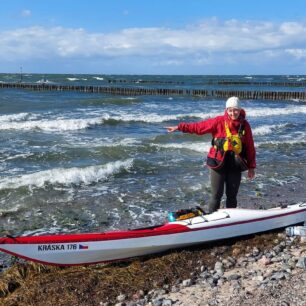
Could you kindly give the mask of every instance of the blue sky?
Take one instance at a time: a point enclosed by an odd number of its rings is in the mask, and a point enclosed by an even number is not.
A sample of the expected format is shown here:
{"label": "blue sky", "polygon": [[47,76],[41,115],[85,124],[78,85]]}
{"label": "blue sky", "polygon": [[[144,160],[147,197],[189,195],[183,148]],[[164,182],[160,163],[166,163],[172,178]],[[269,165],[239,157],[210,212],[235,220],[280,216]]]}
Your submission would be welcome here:
{"label": "blue sky", "polygon": [[90,0],[86,1],[68,0],[26,0],[2,1],[0,15],[0,72],[19,72],[21,66],[25,72],[40,73],[86,73],[109,74],[305,74],[306,68],[306,0],[258,0],[254,1],[238,0],[141,0]]}

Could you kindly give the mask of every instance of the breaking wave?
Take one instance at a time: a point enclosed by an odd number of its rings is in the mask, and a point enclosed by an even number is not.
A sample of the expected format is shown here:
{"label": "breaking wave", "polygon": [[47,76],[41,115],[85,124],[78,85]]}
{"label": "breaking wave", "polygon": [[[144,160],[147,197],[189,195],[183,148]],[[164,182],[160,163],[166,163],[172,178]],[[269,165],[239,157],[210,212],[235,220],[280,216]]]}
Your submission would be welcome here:
{"label": "breaking wave", "polygon": [[249,108],[246,110],[247,114],[247,116],[254,117],[265,117],[274,116],[285,115],[289,116],[293,114],[306,114],[306,106],[301,106],[292,105],[282,108],[269,108],[265,107],[257,108]]}
{"label": "breaking wave", "polygon": [[[223,114],[223,110],[218,111],[212,111],[207,113],[199,112],[187,113],[173,114],[161,115],[157,113],[143,114],[145,113],[124,113],[117,115],[104,115],[105,123],[135,122],[156,123],[160,123],[172,121],[180,121],[184,120],[189,121],[197,121],[204,120],[218,116]],[[282,108],[269,108],[265,107],[259,108],[248,108],[246,111],[248,117],[262,117],[279,116],[284,115],[289,116],[295,114],[306,114],[306,106],[298,106],[289,106]]]}
{"label": "breaking wave", "polygon": [[186,120],[191,119],[204,120],[218,115],[217,111],[212,113],[200,113],[182,114],[162,115],[156,114],[158,113],[144,114],[143,113],[137,114],[123,114],[105,117],[105,123],[116,122],[136,122],[155,123],[159,123],[171,121]]}
{"label": "breaking wave", "polygon": [[278,130],[281,130],[287,127],[289,125],[287,124],[278,124],[276,125],[265,125],[257,127],[252,129],[253,135],[260,135],[258,136],[266,135]]}
{"label": "breaking wave", "polygon": [[103,165],[91,166],[83,168],[79,168],[75,167],[71,168],[57,168],[49,170],[41,171],[34,173],[0,179],[0,190],[7,189],[16,189],[22,187],[43,187],[47,184],[54,185],[60,184],[65,186],[78,185],[87,185],[108,179],[111,176],[130,169],[133,165],[133,159],[127,159],[129,160],[112,162]]}
{"label": "breaking wave", "polygon": [[17,113],[19,114],[1,115],[0,117],[0,121],[1,123],[10,122],[18,122],[27,120],[36,119],[37,117],[36,115],[28,113]]}
{"label": "breaking wave", "polygon": [[1,123],[0,130],[40,130],[49,132],[54,131],[68,131],[85,129],[95,125],[101,124],[104,121],[100,118],[80,119],[64,119],[46,120],[48,119],[42,120],[33,120],[21,121],[29,118],[25,115],[21,116],[19,113],[20,118],[18,117],[13,117],[9,120],[1,120],[4,118],[0,118]]}
{"label": "breaking wave", "polygon": [[[159,123],[175,121],[186,121],[188,122],[204,120],[223,114],[219,111],[213,111],[206,113],[201,112],[172,114],[166,114],[133,112],[133,113],[124,112],[117,114],[105,113],[98,117],[90,118],[66,119],[44,119],[38,120],[38,115],[27,113],[23,113],[8,115],[4,115],[0,116],[0,121],[1,123],[0,130],[31,130],[54,131],[60,131],[79,130],[88,128],[91,126],[102,124],[119,124],[123,122],[130,122]],[[265,117],[296,114],[306,114],[306,106],[290,106],[283,108],[250,108],[247,112],[247,117]],[[267,134],[274,130],[285,127],[283,125],[274,125],[259,127],[254,129],[254,134],[261,135]]]}
{"label": "breaking wave", "polygon": [[276,141],[278,140],[272,141],[274,140],[269,141],[257,142],[255,142],[256,147],[277,147],[296,146],[305,146],[306,144],[305,134],[304,136],[295,138],[296,139],[287,139]]}
{"label": "breaking wave", "polygon": [[93,79],[100,80],[101,81],[105,79],[102,77],[93,77]]}

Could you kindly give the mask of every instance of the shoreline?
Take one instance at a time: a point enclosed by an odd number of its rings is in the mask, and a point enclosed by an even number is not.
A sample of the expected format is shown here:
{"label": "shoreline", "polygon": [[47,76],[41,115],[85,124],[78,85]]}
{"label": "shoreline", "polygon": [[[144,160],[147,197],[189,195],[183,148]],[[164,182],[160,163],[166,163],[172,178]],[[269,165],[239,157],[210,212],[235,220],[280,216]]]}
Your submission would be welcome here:
{"label": "shoreline", "polygon": [[[283,230],[218,243],[179,250],[157,256],[151,256],[113,264],[62,268],[26,263],[19,263],[4,271],[0,286],[0,304],[7,305],[114,305],[122,306],[151,305],[205,305],[262,305],[266,298],[270,305],[279,305],[283,301],[283,305],[305,305],[302,297],[306,296],[306,237],[286,237]],[[291,304],[293,294],[297,304]],[[291,284],[291,279],[298,281],[299,286],[295,283]]]}

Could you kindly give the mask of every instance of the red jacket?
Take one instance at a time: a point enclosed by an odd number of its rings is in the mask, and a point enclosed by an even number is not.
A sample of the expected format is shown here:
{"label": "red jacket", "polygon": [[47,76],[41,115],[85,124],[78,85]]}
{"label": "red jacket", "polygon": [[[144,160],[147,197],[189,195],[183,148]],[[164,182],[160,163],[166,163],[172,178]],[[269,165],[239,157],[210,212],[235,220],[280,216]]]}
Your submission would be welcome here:
{"label": "red jacket", "polygon": [[[178,125],[178,130],[179,130],[185,133],[194,133],[200,135],[210,133],[213,138],[227,138],[225,127],[225,120],[227,121],[232,135],[238,135],[239,126],[242,124],[245,132],[241,138],[243,146],[245,149],[245,158],[249,169],[256,168],[256,154],[251,128],[249,124],[245,118],[246,114],[242,108],[239,118],[236,120],[231,120],[226,111],[224,115],[209,119],[204,121],[193,123],[185,123],[183,122]],[[215,159],[220,162],[223,160],[223,154],[213,146],[209,149],[208,158]]]}

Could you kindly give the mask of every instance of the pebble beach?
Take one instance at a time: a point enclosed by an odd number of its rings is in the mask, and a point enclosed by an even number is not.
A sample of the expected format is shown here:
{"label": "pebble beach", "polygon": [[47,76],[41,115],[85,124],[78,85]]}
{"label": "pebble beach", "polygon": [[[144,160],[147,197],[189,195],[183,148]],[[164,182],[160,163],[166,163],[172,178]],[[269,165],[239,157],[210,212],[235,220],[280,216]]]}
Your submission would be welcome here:
{"label": "pebble beach", "polygon": [[[136,306],[140,305],[153,306],[166,306],[177,305],[186,306],[193,305],[202,306],[225,305],[278,305],[285,306],[294,305],[299,306],[306,305],[306,237],[298,238],[285,239],[283,234],[279,234],[278,237],[281,242],[269,250],[262,252],[255,246],[250,252],[236,259],[234,257],[218,258],[213,269],[209,270],[204,266],[199,267],[201,272],[198,278],[192,278],[184,280],[176,285],[170,287],[166,285],[161,289],[151,291],[141,299],[137,301],[127,302],[119,302],[127,297],[124,295],[118,296],[116,306]],[[109,303],[102,303],[101,305],[112,305]],[[140,296],[144,293],[140,292]]]}
{"label": "pebble beach", "polygon": [[255,247],[248,253],[243,256],[236,259],[234,257],[218,258],[213,269],[209,271],[202,266],[200,277],[195,280],[191,279],[184,280],[181,284],[171,287],[168,292],[164,290],[153,292],[151,301],[147,303],[128,303],[125,305],[152,305],[157,306],[180,305],[184,306],[193,305],[203,306],[224,305],[278,305],[285,306],[294,305],[299,306],[306,305],[306,240],[304,236],[302,241],[292,246],[293,239],[283,240],[271,250],[261,252]]}

